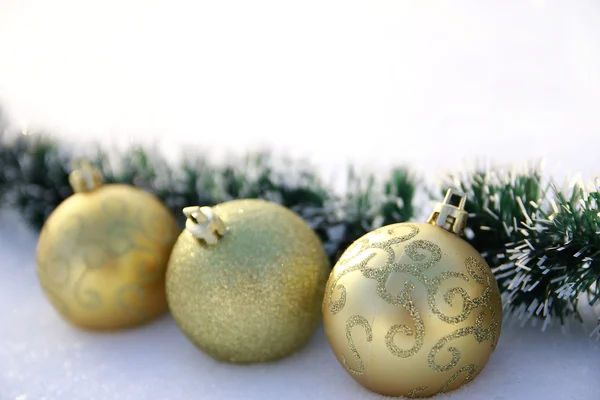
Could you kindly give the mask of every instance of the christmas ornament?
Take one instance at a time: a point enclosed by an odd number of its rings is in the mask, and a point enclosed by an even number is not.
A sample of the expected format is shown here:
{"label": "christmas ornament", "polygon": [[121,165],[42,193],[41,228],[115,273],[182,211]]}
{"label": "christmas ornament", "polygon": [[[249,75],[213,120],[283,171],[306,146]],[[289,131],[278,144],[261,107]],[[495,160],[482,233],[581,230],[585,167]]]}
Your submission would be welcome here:
{"label": "christmas ornament", "polygon": [[481,371],[496,347],[501,329],[502,308],[498,285],[489,267],[473,247],[459,237],[465,229],[467,213],[464,209],[466,195],[449,189],[443,202],[438,204],[427,223],[400,223],[382,227],[361,237],[345,251],[333,270],[327,284],[323,306],[325,330],[333,352],[347,372],[362,385],[375,392],[388,396],[427,397],[456,389],[473,378]]}
{"label": "christmas ornament", "polygon": [[179,237],[172,252],[167,272],[167,296],[170,309],[181,330],[196,346],[214,358],[235,363],[248,363],[270,361],[282,358],[299,349],[307,343],[321,322],[321,306],[329,269],[329,262],[319,238],[300,216],[283,206],[257,199],[227,201],[214,207],[188,207],[183,210],[187,217],[186,228]]}
{"label": "christmas ornament", "polygon": [[131,186],[118,184],[104,184],[100,172],[87,162],[80,162],[78,167],[68,178],[75,193],[60,204],[51,214],[44,225],[40,235],[37,250],[37,274],[43,290],[58,312],[68,321],[83,328],[98,330],[109,330],[132,327],[151,320],[167,310],[164,282],[168,258],[179,231],[175,218],[158,199],[146,192]]}

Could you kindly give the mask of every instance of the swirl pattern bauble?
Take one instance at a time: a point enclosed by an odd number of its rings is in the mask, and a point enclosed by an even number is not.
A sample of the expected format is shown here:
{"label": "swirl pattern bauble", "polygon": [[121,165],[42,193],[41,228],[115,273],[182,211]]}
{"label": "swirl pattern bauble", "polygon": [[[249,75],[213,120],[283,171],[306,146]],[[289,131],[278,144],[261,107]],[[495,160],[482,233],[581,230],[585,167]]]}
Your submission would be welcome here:
{"label": "swirl pattern bauble", "polygon": [[348,248],[333,269],[327,284],[323,306],[325,329],[333,352],[349,374],[366,388],[386,396],[427,397],[456,389],[480,373],[497,345],[501,329],[502,307],[497,283],[489,267],[473,247],[453,233],[431,224],[401,223],[380,228],[363,236]]}
{"label": "swirl pattern bauble", "polygon": [[98,330],[109,330],[133,327],[153,319],[167,311],[165,288],[165,274],[169,255],[179,230],[174,216],[156,197],[132,186],[116,185],[102,185],[92,190],[74,194],[58,206],[49,217],[40,234],[37,251],[37,271],[39,280],[47,297],[65,319],[83,328]]}

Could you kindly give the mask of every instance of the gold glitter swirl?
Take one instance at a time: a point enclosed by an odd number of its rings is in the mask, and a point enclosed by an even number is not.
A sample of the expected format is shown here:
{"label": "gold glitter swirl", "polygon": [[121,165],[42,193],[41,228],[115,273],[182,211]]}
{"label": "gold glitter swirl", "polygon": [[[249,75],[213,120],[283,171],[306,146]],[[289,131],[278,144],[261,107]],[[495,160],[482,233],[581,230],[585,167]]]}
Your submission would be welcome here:
{"label": "gold glitter swirl", "polygon": [[465,336],[472,335],[480,343],[491,338],[492,327],[483,330],[484,311],[477,315],[476,320],[474,325],[458,329],[451,334],[441,338],[431,350],[428,356],[428,364],[434,371],[441,372],[449,371],[457,365],[461,358],[461,354],[459,349],[455,347],[448,347],[448,351],[452,354],[452,360],[444,365],[439,365],[434,361],[437,355],[445,345],[454,340]]}
{"label": "gold glitter swirl", "polygon": [[474,364],[470,364],[461,368],[455,372],[452,376],[435,394],[440,394],[446,391],[449,387],[451,385],[457,380],[457,378],[465,372],[469,372],[468,373],[463,382],[463,384],[472,379],[477,375],[477,366]]}
{"label": "gold glitter swirl", "polygon": [[[329,306],[329,312],[332,314],[337,314],[344,308],[346,301],[346,290],[345,286],[338,283],[342,278],[352,272],[360,270],[365,277],[370,278],[378,278],[386,272],[381,268],[372,269],[367,267],[369,263],[377,254],[376,249],[382,250],[387,253],[387,258],[386,265],[393,263],[395,259],[395,253],[391,246],[410,240],[418,234],[419,230],[415,225],[409,224],[405,224],[401,227],[411,230],[407,233],[387,240],[371,243],[368,238],[364,237],[353,243],[339,260],[340,271],[333,281],[328,284],[328,289],[327,298]],[[333,294],[336,289],[340,292],[340,296],[337,300],[333,300]],[[349,264],[361,256],[364,257],[361,262],[353,264]],[[364,256],[364,251],[373,251],[374,252],[365,257]],[[376,234],[385,231],[381,229],[371,233]],[[386,233],[387,232],[396,230],[385,229]]]}
{"label": "gold glitter swirl", "polygon": [[427,390],[428,388],[428,386],[420,386],[416,388],[409,391],[408,390],[407,397],[410,398],[416,398],[418,394],[423,392]]}
{"label": "gold glitter swirl", "polygon": [[331,314],[336,314],[342,310],[345,305],[346,301],[346,288],[342,285],[338,285],[337,288],[339,292],[340,296],[338,300],[336,300],[330,299],[329,304],[329,310]]}
{"label": "gold glitter swirl", "polygon": [[435,346],[431,350],[428,357],[428,361],[430,368],[437,372],[442,372],[449,371],[457,365],[461,358],[461,354],[458,348],[454,347],[450,347],[447,349],[452,355],[451,361],[444,365],[439,365],[435,362],[435,358],[439,352],[446,344],[455,339],[469,335],[473,333],[475,327],[469,326],[471,327],[461,328],[439,340]]}
{"label": "gold glitter swirl", "polygon": [[[383,265],[390,265],[394,263],[396,258],[396,253],[392,247],[394,246],[412,239],[418,234],[419,230],[415,225],[407,224],[403,227],[409,228],[410,232],[390,239],[378,242],[372,243],[371,249],[380,249],[386,252],[387,259]],[[368,266],[365,264],[361,271],[366,278],[374,279],[378,279],[385,274],[385,268],[365,268]],[[381,229],[382,232],[385,229]]]}
{"label": "gold glitter swirl", "polygon": [[[400,305],[406,308],[411,301],[401,298],[406,295],[401,292],[398,296],[394,296],[389,292],[387,283],[393,273],[406,273],[411,275],[423,284],[427,284],[428,280],[423,271],[431,267],[441,259],[441,249],[434,243],[422,240],[418,240],[408,244],[406,248],[411,247],[411,251],[406,253],[411,260],[420,261],[427,261],[421,264],[387,262],[381,266],[372,273],[368,275],[362,274],[377,281],[377,295],[390,304],[395,305]],[[419,252],[420,249],[428,250],[430,254],[429,258],[425,255]]]}
{"label": "gold glitter swirl", "polygon": [[[477,366],[474,364],[470,364],[462,367],[458,370],[442,385],[440,389],[426,397],[431,397],[446,392],[449,387],[457,380],[459,376],[465,372],[469,372],[463,381],[462,384],[466,383],[474,378],[477,374]],[[420,397],[421,396],[416,396],[428,390],[430,388],[427,386],[420,386],[416,388],[409,391],[407,397],[412,398]]]}
{"label": "gold glitter swirl", "polygon": [[449,316],[441,312],[437,305],[436,296],[442,282],[451,278],[461,279],[466,282],[469,282],[469,278],[465,274],[452,271],[444,271],[434,278],[428,281],[427,287],[428,293],[428,302],[430,310],[443,321],[450,324],[457,324],[467,319],[472,309],[475,305],[471,300],[470,296],[464,289],[457,287],[450,288],[444,296],[444,300],[448,305],[453,306],[455,295],[458,294],[463,298],[463,306],[461,312],[457,315],[453,316]]}
{"label": "gold glitter swirl", "polygon": [[350,373],[359,376],[364,373],[364,365],[352,338],[352,328],[356,326],[361,326],[364,328],[366,335],[366,341],[371,342],[373,338],[372,335],[372,329],[365,317],[358,315],[354,315],[349,318],[346,324],[346,337],[350,350],[354,357],[358,367],[354,368],[349,366],[344,355],[340,356],[343,364]]}
{"label": "gold glitter swirl", "polygon": [[404,306],[407,302],[402,300],[403,293],[401,292],[397,297],[389,293],[387,283],[393,273],[406,273],[411,275],[423,284],[427,284],[428,280],[422,271],[429,268],[439,261],[441,255],[441,251],[438,246],[430,242],[421,240],[408,244],[407,248],[414,243],[418,242],[417,245],[413,246],[408,258],[416,257],[418,262],[426,259],[426,256],[416,251],[418,249],[427,249],[430,253],[430,257],[424,264],[400,263],[386,263],[378,269],[378,273],[375,273],[370,276],[377,280],[377,294],[384,300],[390,304]]}
{"label": "gold glitter swirl", "polygon": [[[386,345],[392,354],[398,357],[405,358],[410,357],[418,352],[423,345],[423,341],[425,333],[424,324],[422,319],[415,305],[411,300],[411,296],[414,286],[411,282],[404,282],[404,289],[398,297],[398,304],[405,308],[409,313],[415,327],[415,331],[406,325],[400,324],[392,326],[386,335],[385,340]],[[408,336],[415,336],[415,342],[412,348],[407,350],[401,348],[395,344],[395,337],[397,333],[402,333]]]}
{"label": "gold glitter swirl", "polygon": [[391,245],[405,242],[417,236],[419,232],[419,228],[414,224],[407,223],[403,224],[399,224],[390,230],[391,229],[381,228],[375,232],[380,232],[385,231],[389,234],[397,235],[396,230],[409,229],[409,232],[405,234],[397,236],[382,242],[373,244],[374,247],[384,246],[386,247]]}
{"label": "gold glitter swirl", "polygon": [[[499,333],[500,323],[501,323],[496,312],[495,308],[490,305],[488,308],[482,309],[475,322],[475,329],[473,333],[476,340],[481,343],[482,342],[490,340],[490,346],[493,350],[497,342],[497,336]],[[490,325],[486,328],[483,327],[483,320],[488,312],[490,316]]]}
{"label": "gold glitter swirl", "polygon": [[344,268],[349,264],[359,255],[365,250],[369,248],[370,242],[367,236],[359,239],[352,243],[349,247],[344,253],[344,255],[340,258],[338,262],[340,266],[340,272],[343,272]]}
{"label": "gold glitter swirl", "polygon": [[[329,302],[329,310],[331,314],[336,314],[342,310],[345,305],[346,301],[346,289],[344,285],[338,283],[341,278],[347,274],[354,271],[364,269],[370,260],[376,256],[376,252],[368,256],[361,262],[353,265],[345,269],[329,286],[328,296]],[[338,300],[333,300],[333,294],[336,289],[340,292],[340,296]]]}
{"label": "gold glitter swirl", "polygon": [[[442,254],[440,247],[431,241],[423,240],[416,240],[406,245],[405,251],[406,255],[412,260],[418,262],[427,261],[423,263],[410,265],[422,271],[431,267],[441,260]],[[420,250],[425,250],[429,252],[429,259],[427,255],[420,252]]]}
{"label": "gold glitter swirl", "polygon": [[[492,321],[489,327],[491,338],[491,346],[492,350],[495,350],[498,343],[501,330],[502,310],[502,301],[501,297],[490,296],[489,310],[491,315]],[[496,310],[500,310],[499,314]]]}
{"label": "gold glitter swirl", "polygon": [[[428,294],[428,303],[431,311],[435,314],[443,321],[450,324],[457,324],[467,319],[473,310],[482,307],[494,310],[490,305],[491,283],[490,277],[486,275],[482,264],[475,258],[470,256],[465,259],[465,267],[470,277],[477,283],[485,286],[484,290],[480,296],[472,299],[465,289],[458,287],[450,288],[444,295],[444,300],[448,305],[453,306],[456,295],[459,295],[462,299],[462,309],[460,313],[454,316],[449,316],[441,312],[437,305],[436,296],[442,282],[447,279],[454,278],[460,279],[467,283],[471,279],[463,273],[452,271],[445,271],[429,281],[427,286]],[[478,271],[482,275],[477,275]]]}
{"label": "gold glitter swirl", "polygon": [[[469,274],[477,283],[482,284],[489,284],[490,277],[486,275],[483,265],[474,257],[470,256],[465,259],[465,266]],[[478,272],[482,275],[478,275],[477,273]]]}

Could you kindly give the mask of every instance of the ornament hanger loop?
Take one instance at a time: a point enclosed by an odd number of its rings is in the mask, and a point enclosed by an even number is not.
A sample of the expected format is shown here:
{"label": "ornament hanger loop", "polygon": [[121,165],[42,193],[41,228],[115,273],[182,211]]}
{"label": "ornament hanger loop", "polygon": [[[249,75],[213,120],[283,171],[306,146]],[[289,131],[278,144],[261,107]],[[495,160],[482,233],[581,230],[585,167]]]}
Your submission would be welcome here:
{"label": "ornament hanger loop", "polygon": [[88,192],[97,188],[104,183],[103,178],[100,171],[87,160],[78,160],[73,163],[75,169],[69,175],[69,183],[75,193]]}
{"label": "ornament hanger loop", "polygon": [[435,206],[434,210],[427,222],[431,224],[439,226],[458,235],[463,234],[466,227],[466,223],[468,216],[465,207],[467,196],[465,193],[449,188],[443,201]]}
{"label": "ornament hanger loop", "polygon": [[207,244],[212,245],[217,244],[218,240],[225,234],[226,228],[223,222],[211,207],[190,206],[183,209],[183,214],[187,217],[185,229],[190,232],[195,238],[204,240]]}

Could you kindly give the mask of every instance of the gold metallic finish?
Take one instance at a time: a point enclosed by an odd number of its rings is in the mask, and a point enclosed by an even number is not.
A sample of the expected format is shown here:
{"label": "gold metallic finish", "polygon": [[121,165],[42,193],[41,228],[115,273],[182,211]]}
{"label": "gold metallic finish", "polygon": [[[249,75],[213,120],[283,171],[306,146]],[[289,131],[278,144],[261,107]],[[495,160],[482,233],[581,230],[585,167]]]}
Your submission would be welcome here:
{"label": "gold metallic finish", "polygon": [[370,390],[388,396],[425,397],[454,390],[473,379],[484,367],[496,347],[501,330],[502,308],[497,282],[490,269],[477,251],[453,231],[428,223],[402,223],[383,227],[365,235],[348,248],[334,268],[327,283],[323,305],[325,330],[334,355],[354,379]]}
{"label": "gold metallic finish", "polygon": [[321,306],[329,269],[329,260],[318,237],[302,218],[287,208],[262,200],[234,200],[211,208],[225,226],[225,232],[215,245],[208,245],[186,229],[182,232],[172,252],[167,272],[167,296],[170,309],[182,332],[199,348],[216,359],[236,363],[250,363],[276,360],[284,357],[303,347],[310,339],[321,322]]}
{"label": "gold metallic finish", "polygon": [[372,330],[368,322],[364,316],[356,315],[349,318],[346,324],[346,338],[348,342],[349,348],[355,359],[357,366],[355,369],[349,366],[343,354],[340,358],[342,363],[350,373],[359,376],[364,373],[364,365],[360,356],[357,351],[352,338],[352,328],[357,325],[362,326],[365,331],[366,335],[366,341],[371,343],[372,337]]}
{"label": "gold metallic finish", "polygon": [[99,170],[86,160],[80,160],[75,163],[75,170],[69,174],[69,181],[70,185],[75,193],[87,192],[95,189],[103,185],[103,178]]}
{"label": "gold metallic finish", "polygon": [[211,207],[205,207],[191,206],[183,209],[183,213],[187,217],[186,224],[186,230],[198,239],[202,239],[206,244],[213,245],[217,243],[220,237],[224,235],[226,230],[225,226],[219,217]]}
{"label": "gold metallic finish", "polygon": [[449,188],[443,201],[437,204],[427,222],[431,224],[439,226],[449,231],[460,235],[464,233],[468,216],[468,214],[465,209],[466,201],[466,194]]}
{"label": "gold metallic finish", "polygon": [[[46,222],[40,234],[37,250],[37,273],[44,292],[61,315],[67,320],[80,327],[93,330],[114,330],[137,326],[153,319],[167,310],[165,291],[165,273],[170,252],[179,232],[175,218],[156,197],[131,185],[100,185],[92,190],[82,190],[68,198],[55,209]],[[80,179],[76,173],[74,180]]]}

